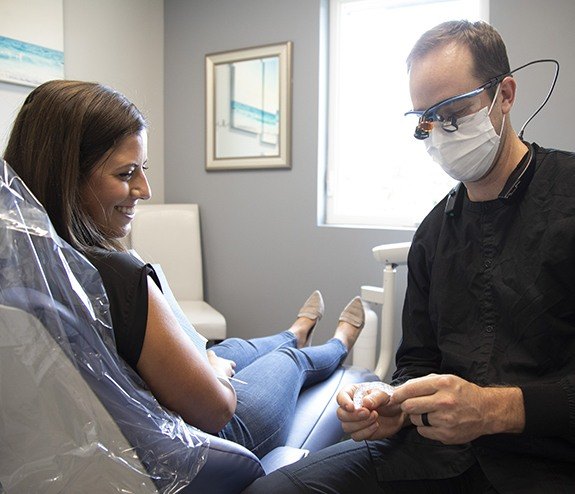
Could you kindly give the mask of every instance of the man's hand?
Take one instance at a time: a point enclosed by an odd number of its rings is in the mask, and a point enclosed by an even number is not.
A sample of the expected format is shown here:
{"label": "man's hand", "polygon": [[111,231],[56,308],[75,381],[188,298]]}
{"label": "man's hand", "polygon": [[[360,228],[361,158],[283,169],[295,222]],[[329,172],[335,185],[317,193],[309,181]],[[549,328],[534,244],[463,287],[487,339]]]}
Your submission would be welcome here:
{"label": "man's hand", "polygon": [[[491,388],[478,386],[453,375],[432,375],[411,380],[396,388],[389,405],[399,406],[403,413],[407,414],[422,436],[449,444],[462,444],[473,440],[482,435],[500,433],[519,433],[524,429],[525,415],[522,394],[520,388]],[[423,424],[422,414],[427,414],[428,427]]]}
{"label": "man's hand", "polygon": [[387,438],[399,431],[408,421],[406,414],[402,412],[399,405],[390,405],[390,396],[381,390],[373,390],[364,395],[362,407],[358,409],[354,408],[353,397],[359,386],[354,384],[342,389],[337,396],[338,408],[337,415],[342,424],[342,429],[356,441]]}

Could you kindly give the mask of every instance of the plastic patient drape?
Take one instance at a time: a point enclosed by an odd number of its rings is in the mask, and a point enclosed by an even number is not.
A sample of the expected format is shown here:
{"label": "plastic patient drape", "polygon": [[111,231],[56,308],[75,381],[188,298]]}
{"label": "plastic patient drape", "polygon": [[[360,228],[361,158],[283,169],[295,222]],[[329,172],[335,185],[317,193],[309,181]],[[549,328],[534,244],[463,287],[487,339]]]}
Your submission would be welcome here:
{"label": "plastic patient drape", "polygon": [[84,257],[58,238],[43,208],[4,161],[0,159],[0,492],[99,492],[143,493],[148,492],[177,492],[191,481],[205,462],[208,449],[207,439],[181,419],[160,406],[137,375],[117,356],[106,296],[98,272]]}

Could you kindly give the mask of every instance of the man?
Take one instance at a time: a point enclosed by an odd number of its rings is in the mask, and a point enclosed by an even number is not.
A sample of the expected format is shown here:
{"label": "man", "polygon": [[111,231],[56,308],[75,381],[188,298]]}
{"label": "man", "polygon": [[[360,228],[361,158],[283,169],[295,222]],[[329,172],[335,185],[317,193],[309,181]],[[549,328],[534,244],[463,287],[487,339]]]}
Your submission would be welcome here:
{"label": "man", "polygon": [[396,357],[392,396],[374,389],[356,410],[352,402],[357,386],[340,391],[338,415],[350,439],[256,481],[246,492],[401,493],[455,492],[460,493],[575,492],[575,192],[575,154],[544,149],[520,140],[511,126],[510,114],[516,92],[503,41],[493,28],[482,22],[453,21],[439,25],[421,36],[408,58],[411,100],[419,121],[415,132],[435,160],[461,184],[430,212],[414,236],[408,263],[408,284],[403,316],[403,339]]}

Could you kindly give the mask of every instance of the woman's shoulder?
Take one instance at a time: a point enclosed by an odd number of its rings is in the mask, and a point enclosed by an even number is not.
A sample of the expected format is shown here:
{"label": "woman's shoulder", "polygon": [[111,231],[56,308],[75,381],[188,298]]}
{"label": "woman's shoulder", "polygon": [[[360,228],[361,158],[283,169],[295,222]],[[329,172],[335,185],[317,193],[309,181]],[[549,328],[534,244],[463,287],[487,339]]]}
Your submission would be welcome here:
{"label": "woman's shoulder", "polygon": [[109,251],[100,250],[89,253],[87,257],[100,273],[105,282],[107,280],[115,280],[121,283],[134,278],[135,277],[140,278],[143,270],[147,271],[146,264],[141,260],[129,252]]}
{"label": "woman's shoulder", "polygon": [[150,266],[128,252],[108,251],[93,251],[86,256],[99,272],[108,298],[118,352],[135,370],[140,356],[146,329],[146,324],[148,312],[148,291],[147,276],[154,273]]}

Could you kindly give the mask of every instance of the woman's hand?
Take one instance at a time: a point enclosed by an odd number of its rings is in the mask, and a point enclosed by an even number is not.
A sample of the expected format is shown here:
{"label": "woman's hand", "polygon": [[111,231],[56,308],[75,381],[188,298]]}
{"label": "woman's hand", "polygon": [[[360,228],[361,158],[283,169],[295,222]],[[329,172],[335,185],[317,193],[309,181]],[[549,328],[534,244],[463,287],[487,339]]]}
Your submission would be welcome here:
{"label": "woman's hand", "polygon": [[207,350],[207,356],[210,364],[218,376],[231,377],[235,376],[235,370],[236,364],[234,361],[222,358],[217,356],[212,350]]}

